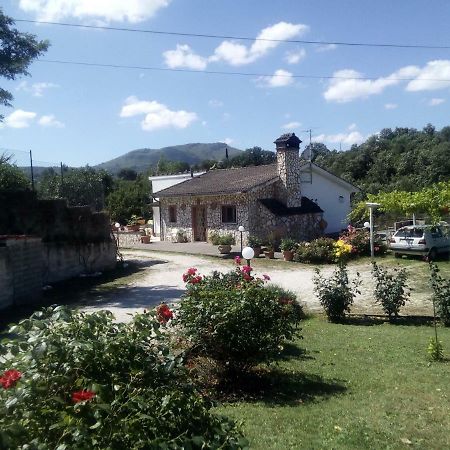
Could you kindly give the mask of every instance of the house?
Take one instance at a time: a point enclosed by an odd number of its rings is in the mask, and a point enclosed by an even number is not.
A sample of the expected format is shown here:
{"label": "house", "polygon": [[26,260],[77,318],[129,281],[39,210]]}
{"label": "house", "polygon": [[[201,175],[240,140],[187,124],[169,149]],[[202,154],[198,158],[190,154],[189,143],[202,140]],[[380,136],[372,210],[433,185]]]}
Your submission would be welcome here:
{"label": "house", "polygon": [[360,189],[317,165],[311,162],[305,161],[301,164],[300,175],[300,181],[302,188],[302,195],[312,200],[319,205],[324,210],[323,217],[327,224],[325,231],[326,234],[333,234],[338,233],[349,225],[347,217],[351,210],[351,201],[354,194],[360,191]]}
{"label": "house", "polygon": [[[153,189],[155,198],[159,198],[160,228],[160,240],[175,241],[182,235],[189,241],[206,241],[210,232],[222,234],[231,233],[238,237],[238,226],[245,226],[245,239],[250,235],[266,239],[271,235],[279,237],[287,236],[300,240],[309,240],[323,234],[327,225],[325,215],[333,222],[335,228],[348,212],[351,191],[357,189],[314,164],[300,161],[299,152],[301,140],[293,133],[287,133],[276,139],[277,162],[270,165],[211,170],[160,190]],[[319,200],[340,212],[325,211]],[[319,186],[320,180],[324,181],[324,187]],[[340,201],[341,194],[345,201]]]}
{"label": "house", "polygon": [[[171,175],[153,176],[149,177],[149,180],[152,184],[152,192],[157,192],[187,180],[195,176],[199,176],[205,172],[192,172],[190,173],[186,173]],[[153,217],[153,234],[156,236],[160,236],[161,224],[159,201],[159,197],[154,197],[154,202],[152,203]]]}

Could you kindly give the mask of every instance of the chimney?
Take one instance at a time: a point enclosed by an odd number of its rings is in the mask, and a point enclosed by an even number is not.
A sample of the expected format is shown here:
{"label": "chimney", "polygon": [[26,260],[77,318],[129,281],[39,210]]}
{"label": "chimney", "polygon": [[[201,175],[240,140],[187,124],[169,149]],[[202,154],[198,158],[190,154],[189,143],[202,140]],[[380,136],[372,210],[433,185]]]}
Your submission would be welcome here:
{"label": "chimney", "polygon": [[301,207],[301,201],[300,168],[299,148],[302,141],[293,133],[287,133],[282,135],[273,142],[276,144],[277,162],[277,172],[283,184],[287,207]]}

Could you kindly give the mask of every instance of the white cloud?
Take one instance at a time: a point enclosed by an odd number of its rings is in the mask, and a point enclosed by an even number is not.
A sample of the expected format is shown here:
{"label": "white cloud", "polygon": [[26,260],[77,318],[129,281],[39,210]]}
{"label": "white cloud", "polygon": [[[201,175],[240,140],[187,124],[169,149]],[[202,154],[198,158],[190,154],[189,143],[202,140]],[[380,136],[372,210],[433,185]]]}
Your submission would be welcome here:
{"label": "white cloud", "polygon": [[359,131],[355,130],[351,130],[347,133],[340,133],[332,135],[328,135],[322,134],[316,137],[315,141],[332,143],[335,144],[339,143],[350,146],[350,145],[362,143],[366,138]]}
{"label": "white cloud", "polygon": [[253,44],[249,47],[239,43],[231,41],[224,41],[214,50],[214,55],[209,58],[210,61],[224,61],[232,65],[237,66],[251,63],[262,57],[272,49],[280,45],[281,41],[291,39],[296,36],[302,35],[310,29],[307,25],[299,24],[293,24],[285,22],[280,22],[262,30],[258,35],[256,39],[269,39],[267,40],[255,40]]}
{"label": "white cloud", "polygon": [[281,128],[285,130],[290,130],[299,128],[301,125],[301,123],[297,121],[293,121],[288,123],[287,123],[283,125],[282,126]]}
{"label": "white cloud", "polygon": [[398,104],[392,103],[387,103],[384,105],[385,109],[390,110],[396,109],[398,106]]}
{"label": "white cloud", "polygon": [[34,112],[25,111],[20,109],[17,109],[7,116],[5,117],[4,122],[4,126],[12,128],[25,128],[29,127],[32,121],[36,118],[37,114]]}
{"label": "white cloud", "polygon": [[215,99],[211,99],[208,103],[209,106],[215,108],[219,108],[224,106],[223,102],[219,100]]}
{"label": "white cloud", "polygon": [[28,13],[34,13],[38,20],[51,21],[58,21],[67,18],[76,18],[81,20],[90,19],[103,20],[107,22],[127,22],[135,23],[144,21],[152,17],[161,9],[167,7],[172,0],[65,0],[19,0],[19,7],[24,11]]}
{"label": "white cloud", "polygon": [[306,51],[302,48],[300,49],[286,52],[285,57],[285,61],[289,64],[296,64],[303,60],[306,56]]}
{"label": "white cloud", "polygon": [[357,127],[356,123],[353,123],[349,125],[348,128],[349,131],[352,131],[357,129]]}
{"label": "white cloud", "polygon": [[433,98],[429,100],[428,105],[431,106],[436,106],[441,104],[445,102],[445,99],[441,98]]}
{"label": "white cloud", "polygon": [[151,131],[166,128],[173,128],[184,129],[198,119],[197,113],[181,110],[175,111],[169,109],[167,106],[156,101],[148,101],[140,100],[134,96],[130,96],[125,101],[125,103],[120,112],[120,117],[131,117],[139,115],[143,115],[145,116],[141,123],[141,128],[146,131]]}
{"label": "white cloud", "polygon": [[197,70],[204,70],[207,65],[207,59],[201,56],[194,53],[188,45],[183,45],[177,44],[176,50],[168,50],[163,53],[166,65],[171,68],[178,68],[182,67]]}
{"label": "white cloud", "polygon": [[268,76],[260,77],[256,80],[259,84],[259,86],[264,87],[268,87],[272,88],[279,87],[284,87],[292,84],[294,80],[292,73],[282,69],[275,70],[274,76]]}
{"label": "white cloud", "polygon": [[49,82],[40,82],[29,85],[27,81],[23,81],[17,86],[16,90],[21,91],[28,92],[32,94],[32,96],[39,97],[43,97],[45,90],[60,87],[57,84]]}
{"label": "white cloud", "polygon": [[38,121],[38,124],[44,127],[64,128],[65,124],[57,120],[56,119],[54,115],[50,114],[50,115],[42,115]]}
{"label": "white cloud", "polygon": [[359,79],[364,77],[360,72],[350,69],[339,70],[332,75],[336,78],[330,81],[326,90],[323,95],[327,101],[335,101],[341,103],[352,101],[361,98],[366,98],[373,95],[382,93],[387,87],[397,85],[407,81],[406,91],[415,91],[436,90],[450,87],[450,60],[435,60],[427,63],[424,67],[412,66],[406,66],[394,72],[390,76],[373,79]]}
{"label": "white cloud", "polygon": [[223,142],[228,145],[230,145],[235,141],[231,138],[226,138],[221,142]]}
{"label": "white cloud", "polygon": [[[416,67],[417,73],[414,80],[408,83],[406,89],[408,91],[417,91],[436,90],[450,87],[450,60],[433,60],[435,61],[430,61],[422,68]],[[447,80],[445,81],[436,81],[439,79]]]}

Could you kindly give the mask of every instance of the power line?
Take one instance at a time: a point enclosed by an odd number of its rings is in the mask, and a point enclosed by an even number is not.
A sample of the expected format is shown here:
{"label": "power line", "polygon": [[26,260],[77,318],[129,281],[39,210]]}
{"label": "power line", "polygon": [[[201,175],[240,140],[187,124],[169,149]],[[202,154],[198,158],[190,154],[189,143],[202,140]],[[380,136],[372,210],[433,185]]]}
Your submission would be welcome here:
{"label": "power line", "polygon": [[167,31],[144,29],[138,29],[119,27],[104,26],[79,24],[59,22],[43,21],[20,19],[12,19],[16,22],[51,25],[79,28],[105,30],[127,32],[144,33],[148,34],[177,36],[203,38],[222,39],[229,39],[249,41],[280,42],[314,45],[332,45],[341,46],[364,47],[402,48],[411,49],[450,49],[450,45],[445,45],[409,44],[387,43],[348,42],[344,41],[321,41],[293,39],[279,39],[257,38],[245,36],[220,35]]}
{"label": "power line", "polygon": [[[133,69],[154,71],[194,73],[218,75],[249,76],[265,78],[270,78],[274,76],[279,77],[309,79],[331,79],[354,80],[377,80],[384,77],[344,76],[316,75],[284,74],[271,74],[263,73],[241,72],[219,71],[204,70],[165,68],[160,67],[142,66],[87,62],[81,61],[75,61],[55,60],[41,59],[36,62],[70,65],[77,65],[91,67],[98,67],[120,69]],[[396,77],[387,77],[387,79],[394,81],[414,81],[418,78]],[[420,81],[447,82],[450,82],[450,79],[426,78],[420,78]]]}

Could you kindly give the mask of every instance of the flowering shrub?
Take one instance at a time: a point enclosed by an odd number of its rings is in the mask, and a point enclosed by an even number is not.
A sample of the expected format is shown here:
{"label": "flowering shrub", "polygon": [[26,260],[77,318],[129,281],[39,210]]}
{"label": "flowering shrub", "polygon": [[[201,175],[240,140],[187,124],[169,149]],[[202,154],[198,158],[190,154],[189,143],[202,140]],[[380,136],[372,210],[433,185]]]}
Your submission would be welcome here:
{"label": "flowering shrub", "polygon": [[[352,249],[351,253],[355,256],[370,256],[370,232],[366,229],[357,229],[349,225],[346,232],[342,234],[339,239],[345,243],[351,245]],[[376,239],[375,238],[374,245],[374,251],[375,255],[381,255],[385,254],[387,250],[387,246],[383,243]]]}
{"label": "flowering shrub", "polygon": [[294,256],[294,261],[306,263],[331,263],[335,262],[335,240],[328,238],[319,238],[309,242],[300,242],[297,246]]}
{"label": "flowering shrub", "polygon": [[334,256],[336,261],[339,261],[348,259],[352,253],[353,249],[352,245],[351,245],[340,239],[334,243]]}
{"label": "flowering shrub", "polygon": [[210,412],[210,403],[198,395],[188,380],[181,356],[172,352],[169,333],[163,333],[154,312],[135,315],[129,324],[116,323],[108,310],[90,314],[73,312],[61,306],[39,312],[10,329],[13,339],[4,342],[0,349],[0,382],[3,387],[0,391],[0,448],[61,449],[123,449],[240,448],[247,444],[233,422]]}
{"label": "flowering shrub", "polygon": [[265,285],[269,275],[261,278],[253,274],[253,269],[247,265],[225,274],[216,272],[209,276],[203,276],[200,282],[194,284],[187,278],[187,292],[182,298],[177,315],[177,321],[181,325],[191,344],[193,349],[197,354],[211,358],[230,371],[239,371],[246,370],[261,362],[271,362],[281,350],[284,341],[293,339],[299,332],[298,324],[302,316],[301,306],[295,301],[295,296],[291,293],[285,295],[285,291],[280,288],[276,289]]}
{"label": "flowering shrub", "polygon": [[433,303],[437,313],[441,321],[444,326],[450,326],[450,280],[442,277],[439,272],[439,269],[435,263],[430,262],[430,280],[431,286],[433,290]]}
{"label": "flowering shrub", "polygon": [[319,269],[316,269],[316,274],[313,279],[316,290],[315,292],[321,304],[324,309],[329,321],[334,322],[338,322],[343,320],[346,313],[350,312],[350,308],[356,295],[360,293],[358,289],[360,283],[359,272],[355,279],[350,282],[348,275],[346,263],[341,261],[330,278],[324,278]]}

